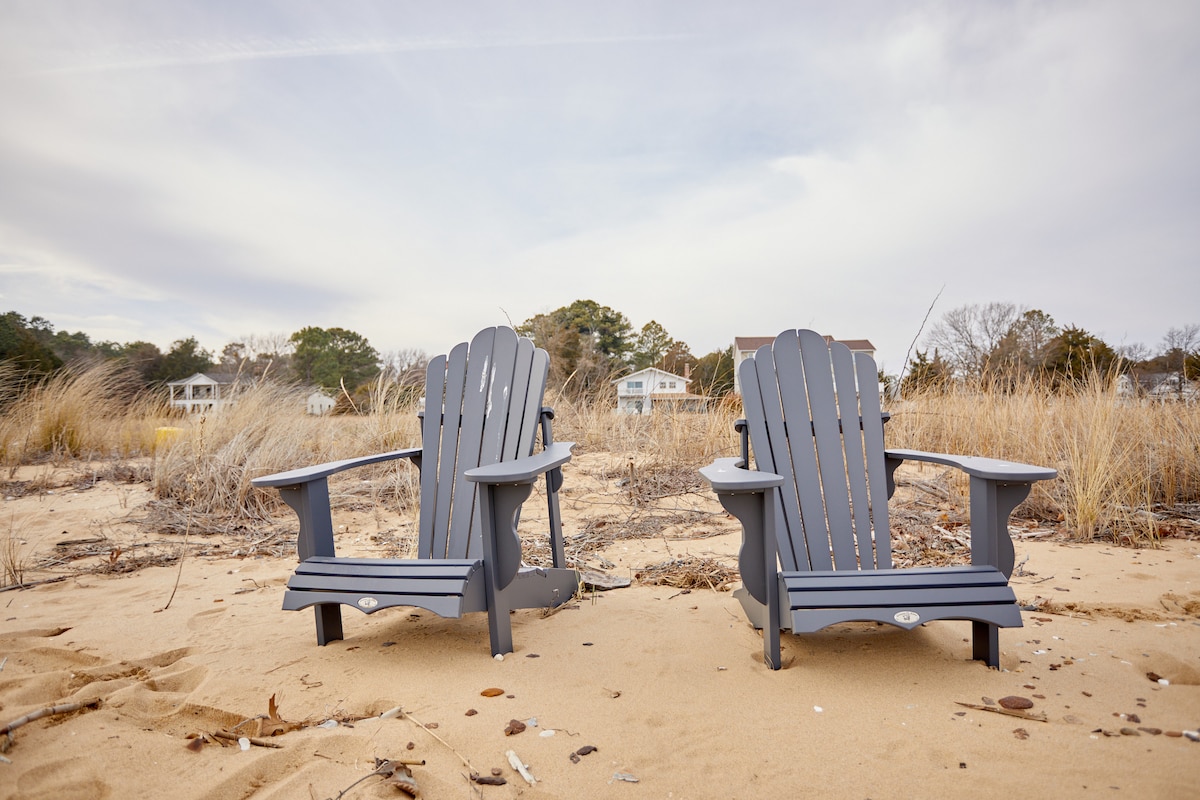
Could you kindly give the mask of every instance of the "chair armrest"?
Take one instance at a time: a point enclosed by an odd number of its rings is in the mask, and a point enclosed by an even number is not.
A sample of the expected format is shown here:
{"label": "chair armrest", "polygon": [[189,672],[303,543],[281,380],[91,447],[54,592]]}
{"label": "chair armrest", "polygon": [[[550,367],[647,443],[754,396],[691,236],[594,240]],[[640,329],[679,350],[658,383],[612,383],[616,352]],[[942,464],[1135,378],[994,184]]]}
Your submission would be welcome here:
{"label": "chair armrest", "polygon": [[1030,494],[1032,482],[1056,478],[1057,470],[995,459],[904,450],[887,450],[889,497],[894,487],[893,473],[903,460],[914,460],[943,464],[961,469],[970,476],[971,564],[996,566],[1007,578],[1011,576],[1015,561],[1015,554],[1008,528],[1010,513]]}
{"label": "chair armrest", "polygon": [[571,460],[574,442],[557,442],[549,445],[542,452],[529,456],[467,470],[464,475],[469,481],[487,484],[499,484],[532,483],[539,476]]}
{"label": "chair armrest", "polygon": [[739,551],[738,562],[744,588],[751,597],[766,608],[773,607],[772,592],[776,591],[777,551],[773,506],[777,503],[775,496],[785,479],[777,474],[746,469],[742,458],[721,458],[698,471],[710,484],[722,506],[741,523],[743,530],[742,545]]}
{"label": "chair armrest", "polygon": [[990,458],[934,453],[912,450],[890,449],[885,451],[886,456],[891,459],[922,461],[942,464],[959,468],[972,477],[1007,482],[1031,482],[1052,479],[1058,475],[1056,470],[1048,468]]}
{"label": "chair armrest", "polygon": [[350,469],[376,463],[403,458],[412,458],[421,454],[421,448],[411,448],[315,465],[255,478],[251,482],[254,487],[264,488],[290,486],[306,483]]}
{"label": "chair armrest", "polygon": [[715,460],[711,465],[699,469],[700,474],[710,483],[714,491],[722,493],[760,493],[769,488],[783,485],[783,477],[773,473],[745,469],[743,460],[739,458],[723,458]]}
{"label": "chair armrest", "polygon": [[283,501],[296,512],[299,524],[297,539],[298,557],[302,561],[314,556],[336,556],[329,499],[328,476],[353,468],[403,458],[410,458],[420,464],[421,449],[414,448],[325,463],[252,479],[252,485],[259,488],[277,488]]}

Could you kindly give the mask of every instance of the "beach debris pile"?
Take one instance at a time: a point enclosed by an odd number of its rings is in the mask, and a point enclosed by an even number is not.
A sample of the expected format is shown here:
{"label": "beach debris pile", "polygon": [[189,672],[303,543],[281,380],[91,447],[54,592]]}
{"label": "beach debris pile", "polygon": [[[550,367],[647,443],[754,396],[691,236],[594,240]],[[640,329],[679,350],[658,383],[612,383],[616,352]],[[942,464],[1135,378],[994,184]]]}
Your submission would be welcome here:
{"label": "beach debris pile", "polygon": [[728,591],[740,578],[738,571],[712,558],[688,555],[648,566],[636,572],[635,577],[641,583],[649,585],[664,585],[682,589],[705,588],[715,591]]}

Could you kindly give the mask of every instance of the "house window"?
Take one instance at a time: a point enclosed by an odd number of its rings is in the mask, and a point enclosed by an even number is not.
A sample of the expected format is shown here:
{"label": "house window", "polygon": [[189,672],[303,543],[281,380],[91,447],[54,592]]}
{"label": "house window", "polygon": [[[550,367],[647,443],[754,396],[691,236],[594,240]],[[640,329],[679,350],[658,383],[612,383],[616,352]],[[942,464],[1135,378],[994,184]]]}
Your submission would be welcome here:
{"label": "house window", "polygon": [[668,388],[672,389],[676,388],[676,381],[670,381],[668,384]]}
{"label": "house window", "polygon": [[666,381],[660,381],[659,384],[659,388],[666,388],[667,384]]}
{"label": "house window", "polygon": [[632,390],[641,390],[643,387],[643,381],[627,381],[627,389]]}

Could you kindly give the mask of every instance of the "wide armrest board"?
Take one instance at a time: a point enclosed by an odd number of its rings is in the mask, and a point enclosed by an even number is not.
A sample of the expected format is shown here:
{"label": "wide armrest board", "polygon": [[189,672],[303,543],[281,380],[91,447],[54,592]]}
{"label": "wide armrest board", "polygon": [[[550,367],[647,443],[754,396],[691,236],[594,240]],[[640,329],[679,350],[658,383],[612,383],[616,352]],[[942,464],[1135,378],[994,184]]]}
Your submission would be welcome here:
{"label": "wide armrest board", "polygon": [[783,483],[783,477],[773,473],[743,469],[741,458],[725,458],[714,461],[711,465],[701,468],[700,473],[712,486],[716,492],[760,492],[772,487],[779,486]]}
{"label": "wide armrest board", "polygon": [[513,483],[530,483],[539,476],[568,462],[572,455],[571,450],[575,446],[575,442],[557,442],[548,446],[544,451],[530,456],[474,468],[466,471],[464,475],[469,481],[490,484]]}
{"label": "wide armrest board", "polygon": [[320,464],[256,478],[251,481],[252,485],[260,488],[289,486],[305,483],[350,469],[377,463],[404,458],[411,458],[421,453],[420,447],[407,449]]}
{"label": "wide armrest board", "polygon": [[995,480],[1007,482],[1031,482],[1056,478],[1057,473],[1054,469],[990,458],[934,453],[911,450],[889,449],[885,454],[890,458],[938,463],[959,468],[971,476],[988,480]]}

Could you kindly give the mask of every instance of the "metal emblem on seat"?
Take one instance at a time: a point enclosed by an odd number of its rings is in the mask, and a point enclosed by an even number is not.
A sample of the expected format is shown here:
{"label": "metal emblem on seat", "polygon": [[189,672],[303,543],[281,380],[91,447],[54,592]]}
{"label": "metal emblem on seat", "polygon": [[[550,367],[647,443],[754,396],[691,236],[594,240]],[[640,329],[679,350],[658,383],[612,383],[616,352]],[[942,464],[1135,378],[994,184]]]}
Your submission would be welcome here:
{"label": "metal emblem on seat", "polygon": [[378,599],[371,597],[364,597],[357,601],[357,603],[361,608],[368,609],[374,608],[378,606]]}
{"label": "metal emblem on seat", "polygon": [[901,611],[894,614],[894,619],[898,622],[904,624],[912,624],[920,621],[920,616],[916,612],[910,611]]}

